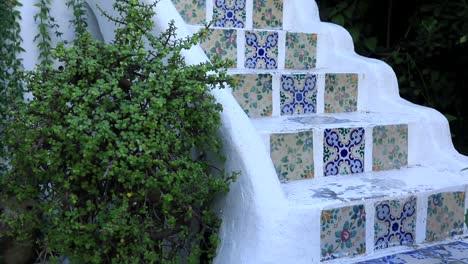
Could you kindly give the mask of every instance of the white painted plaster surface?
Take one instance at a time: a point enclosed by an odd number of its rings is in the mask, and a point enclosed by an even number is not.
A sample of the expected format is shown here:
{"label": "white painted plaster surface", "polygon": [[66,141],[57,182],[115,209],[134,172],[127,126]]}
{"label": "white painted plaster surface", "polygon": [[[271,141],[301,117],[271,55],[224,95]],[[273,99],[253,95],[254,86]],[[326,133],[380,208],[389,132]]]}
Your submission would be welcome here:
{"label": "white painted plaster surface", "polygon": [[363,173],[343,176],[329,176],[319,179],[308,179],[295,181],[281,185],[285,193],[288,200],[292,206],[307,206],[324,209],[340,207],[349,205],[360,204],[369,202],[373,203],[381,200],[396,199],[421,194],[427,195],[435,192],[464,191],[465,187],[468,183],[468,178],[464,177],[457,173],[451,172],[447,170],[440,170],[428,167],[415,166],[405,169]]}

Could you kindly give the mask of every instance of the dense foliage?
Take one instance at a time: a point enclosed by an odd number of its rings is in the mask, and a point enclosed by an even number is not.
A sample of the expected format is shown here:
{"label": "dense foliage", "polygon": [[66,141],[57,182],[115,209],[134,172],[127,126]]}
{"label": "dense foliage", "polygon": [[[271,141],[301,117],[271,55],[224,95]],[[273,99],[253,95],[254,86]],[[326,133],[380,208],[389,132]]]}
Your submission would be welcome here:
{"label": "dense foliage", "polygon": [[329,21],[342,25],[352,34],[358,53],[384,60],[392,66],[396,73],[399,80],[400,92],[403,97],[413,102],[438,109],[449,119],[454,142],[459,151],[468,155],[468,108],[465,101],[468,78],[468,0],[418,0],[414,1],[394,0],[379,1],[363,0],[344,1],[340,0],[317,0],[322,20]]}
{"label": "dense foliage", "polygon": [[19,243],[33,242],[38,251],[38,261],[56,261],[67,256],[73,263],[196,263],[212,259],[217,243],[218,220],[209,207],[216,195],[226,192],[232,176],[221,173],[211,174],[212,166],[203,157],[206,152],[218,153],[221,146],[215,135],[220,123],[221,108],[209,91],[230,81],[225,72],[226,62],[217,61],[195,65],[186,65],[180,51],[195,45],[207,33],[206,29],[192,37],[176,40],[174,24],[158,36],[151,35],[153,27],[153,6],[144,5],[135,0],[118,0],[114,5],[119,17],[106,16],[120,26],[115,33],[115,43],[106,44],[92,40],[89,32],[77,30],[77,40],[71,46],[60,43],[50,52],[50,60],[58,65],[49,64],[49,58],[34,70],[26,73],[22,80],[33,98],[30,102],[10,111],[11,119],[5,135],[10,168],[1,179],[3,205],[7,205],[1,218],[3,231]]}
{"label": "dense foliage", "polygon": [[0,1],[0,85],[0,175],[4,173],[6,168],[2,158],[5,158],[5,149],[4,140],[6,127],[8,126],[9,114],[10,110],[15,107],[15,103],[22,100],[22,94],[23,92],[21,83],[16,77],[18,72],[22,69],[22,61],[19,59],[18,54],[24,51],[21,45],[22,40],[20,34],[21,29],[18,21],[21,19],[20,12],[15,9],[21,5],[20,2],[16,0]]}

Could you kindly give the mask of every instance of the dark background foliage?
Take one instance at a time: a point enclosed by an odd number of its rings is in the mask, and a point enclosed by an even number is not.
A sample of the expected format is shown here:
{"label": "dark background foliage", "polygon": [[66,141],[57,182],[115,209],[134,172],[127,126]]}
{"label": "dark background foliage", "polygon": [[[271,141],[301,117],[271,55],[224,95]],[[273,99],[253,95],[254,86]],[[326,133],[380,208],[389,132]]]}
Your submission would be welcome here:
{"label": "dark background foliage", "polygon": [[409,101],[434,108],[444,114],[450,122],[451,132],[456,149],[464,154],[468,154],[468,109],[465,101],[468,78],[468,0],[415,0],[411,1],[399,0],[386,0],[382,1],[364,0],[345,1],[341,0],[316,0],[320,10],[321,20],[335,23],[344,26],[351,34],[355,43],[356,51],[362,55],[382,60],[392,66],[398,78],[401,96]]}

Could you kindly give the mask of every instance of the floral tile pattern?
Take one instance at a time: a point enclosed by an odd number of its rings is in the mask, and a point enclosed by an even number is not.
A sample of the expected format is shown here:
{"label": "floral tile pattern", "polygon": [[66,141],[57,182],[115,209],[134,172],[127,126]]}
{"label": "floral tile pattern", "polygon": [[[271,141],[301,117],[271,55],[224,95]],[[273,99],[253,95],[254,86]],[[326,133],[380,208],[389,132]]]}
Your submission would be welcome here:
{"label": "floral tile pattern", "polygon": [[322,261],[360,254],[364,254],[366,249],[365,242],[365,224],[366,220],[365,209],[363,205],[352,206],[322,211],[321,216],[321,255]]}
{"label": "floral tile pattern", "polygon": [[246,31],[245,34],[246,45],[245,48],[245,68],[252,69],[277,69],[278,65],[278,36],[279,36],[277,32],[255,31]]}
{"label": "floral tile pattern", "polygon": [[324,136],[324,151],[323,155],[324,167],[324,175],[327,176],[341,174],[351,174],[364,172],[364,165],[365,133],[364,128],[337,128],[333,129],[325,129]]}
{"label": "floral tile pattern", "polygon": [[349,112],[357,111],[358,82],[358,74],[343,74],[325,74],[325,113]]}
{"label": "floral tile pattern", "polygon": [[282,27],[283,7],[283,0],[253,0],[253,27],[259,29],[279,29]]}
{"label": "floral tile pattern", "polygon": [[224,27],[243,28],[245,27],[246,17],[246,0],[214,0],[214,8],[213,12],[215,21],[214,24],[215,27]]}
{"label": "floral tile pattern", "polygon": [[317,99],[317,90],[316,86],[317,80],[317,75],[313,74],[306,75],[304,74],[295,74],[293,75],[282,75],[281,80],[280,101],[281,113],[282,115],[303,114],[312,113],[316,113]]}
{"label": "floral tile pattern", "polygon": [[250,74],[248,75],[232,75],[237,85],[232,86],[233,94],[237,101],[249,117],[254,118],[256,117],[271,116],[272,112],[272,76],[268,74]]}
{"label": "floral tile pattern", "polygon": [[313,151],[313,131],[305,131],[303,132],[284,134],[274,134],[270,135],[270,154],[278,176],[281,181],[295,180],[307,178],[313,178],[314,174]]}
{"label": "floral tile pattern", "polygon": [[316,62],[317,40],[317,35],[315,34],[296,33],[288,32],[286,36],[286,55],[285,68],[290,69],[298,69],[302,70],[315,68]]}
{"label": "floral tile pattern", "polygon": [[377,126],[373,128],[373,170],[377,171],[382,170],[397,169],[406,166],[408,163],[408,126],[403,124],[399,125]]}
{"label": "floral tile pattern", "polygon": [[204,0],[172,0],[176,8],[184,19],[186,23],[191,24],[201,24],[205,22],[206,12],[205,3],[207,2]]}
{"label": "floral tile pattern", "polygon": [[376,210],[374,227],[375,231],[375,249],[382,249],[394,246],[403,245],[409,245],[414,243],[415,236],[416,214],[416,197],[411,197],[404,200],[394,200],[384,201],[376,204],[375,209]]}
{"label": "floral tile pattern", "polygon": [[437,264],[442,263],[459,264],[463,264],[468,263],[468,244],[463,242],[458,241],[445,244],[437,245],[421,249],[408,252],[401,253],[380,258],[361,262],[358,263],[365,264]]}
{"label": "floral tile pattern", "polygon": [[202,48],[210,59],[216,56],[218,56],[224,59],[234,60],[233,65],[234,68],[236,64],[237,52],[237,43],[236,30],[229,30],[215,29],[211,30],[206,40],[200,44]]}
{"label": "floral tile pattern", "polygon": [[450,236],[462,234],[464,226],[465,194],[464,192],[448,192],[446,193],[440,193],[432,195],[428,198],[427,220],[426,233],[426,241],[435,241],[443,239]]}

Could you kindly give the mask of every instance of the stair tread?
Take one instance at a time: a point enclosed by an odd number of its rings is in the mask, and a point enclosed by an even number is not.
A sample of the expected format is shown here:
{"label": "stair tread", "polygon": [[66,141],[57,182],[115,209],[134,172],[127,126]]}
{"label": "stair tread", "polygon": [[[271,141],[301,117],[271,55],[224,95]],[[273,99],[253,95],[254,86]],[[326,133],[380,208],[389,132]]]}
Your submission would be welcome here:
{"label": "stair tread", "polygon": [[306,131],[315,128],[320,128],[355,127],[366,127],[371,125],[407,124],[415,122],[419,119],[416,115],[412,115],[409,113],[386,113],[364,112],[352,112],[348,113],[320,114],[297,115],[257,118],[250,118],[254,126],[260,134],[278,133]]}
{"label": "stair tread", "polygon": [[391,197],[406,196],[419,193],[440,190],[457,187],[461,187],[468,184],[468,177],[462,173],[422,166],[415,166],[396,170],[378,171],[342,176],[331,176],[312,179],[306,179],[282,183],[282,188],[288,200],[293,204],[318,207],[322,208],[345,203],[374,199],[380,200]]}

